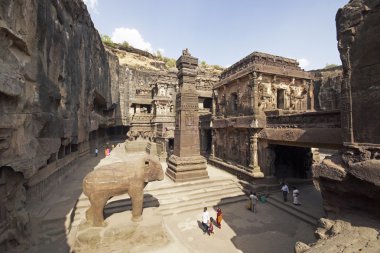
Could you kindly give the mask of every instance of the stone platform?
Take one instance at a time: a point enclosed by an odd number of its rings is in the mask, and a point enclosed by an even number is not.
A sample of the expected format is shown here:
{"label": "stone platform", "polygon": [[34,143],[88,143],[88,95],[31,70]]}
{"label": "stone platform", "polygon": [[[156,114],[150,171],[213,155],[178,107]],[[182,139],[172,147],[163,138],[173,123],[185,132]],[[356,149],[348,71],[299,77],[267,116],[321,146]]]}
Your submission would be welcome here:
{"label": "stone platform", "polygon": [[131,222],[131,212],[114,213],[106,219],[107,227],[92,227],[86,222],[79,225],[76,235],[74,247],[74,252],[91,252],[95,253],[99,252],[141,252],[150,251],[154,249],[158,249],[165,246],[169,241],[167,233],[163,225],[163,220],[161,215],[156,213],[155,209],[144,209],[144,219],[140,222]]}
{"label": "stone platform", "polygon": [[189,181],[209,178],[207,170],[207,163],[206,159],[202,156],[180,157],[173,155],[168,159],[168,167],[166,171],[166,175],[175,182],[184,182]]}

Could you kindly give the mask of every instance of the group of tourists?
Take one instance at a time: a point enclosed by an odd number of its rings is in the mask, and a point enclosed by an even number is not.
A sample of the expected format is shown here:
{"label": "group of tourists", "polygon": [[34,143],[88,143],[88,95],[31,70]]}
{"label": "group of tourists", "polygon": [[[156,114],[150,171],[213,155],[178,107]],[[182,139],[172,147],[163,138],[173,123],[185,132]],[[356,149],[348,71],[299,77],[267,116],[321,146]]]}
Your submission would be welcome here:
{"label": "group of tourists", "polygon": [[[105,154],[106,157],[110,155],[111,150],[113,150],[115,146],[116,145],[112,145],[111,148],[108,146],[106,146],[104,150]],[[96,146],[94,153],[96,158],[98,155],[99,151],[97,147]]]}
{"label": "group of tourists", "polygon": [[[293,204],[296,205],[301,205],[300,201],[299,203],[299,198],[300,192],[297,187],[293,186],[292,188],[293,190],[292,194],[293,200]],[[283,201],[286,202],[287,202],[288,198],[288,194],[290,193],[288,185],[286,183],[282,183],[281,192],[282,190],[283,197]]]}
{"label": "group of tourists", "polygon": [[[209,216],[209,212],[207,211],[207,207],[204,207],[204,210],[202,216],[202,224],[204,233],[206,233],[209,235],[213,234],[214,233],[213,228],[214,230],[213,225],[214,220],[213,218]],[[221,229],[222,215],[222,211],[220,207],[218,205],[216,212],[217,212],[216,217],[216,226],[220,229]]]}

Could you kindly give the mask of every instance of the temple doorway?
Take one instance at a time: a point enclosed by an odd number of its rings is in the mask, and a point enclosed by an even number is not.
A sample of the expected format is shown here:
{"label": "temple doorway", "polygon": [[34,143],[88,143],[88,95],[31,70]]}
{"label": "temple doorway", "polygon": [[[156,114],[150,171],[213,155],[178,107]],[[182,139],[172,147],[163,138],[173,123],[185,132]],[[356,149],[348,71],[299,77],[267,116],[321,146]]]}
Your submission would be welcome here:
{"label": "temple doorway", "polygon": [[207,129],[203,130],[205,131],[206,147],[206,153],[208,156],[211,152],[212,138],[212,136],[211,129]]}
{"label": "temple doorway", "polygon": [[289,146],[278,145],[274,146],[275,156],[275,171],[274,176],[280,179],[291,178],[301,178],[306,179],[312,174],[310,173],[312,162],[312,157],[311,148],[297,147]]}
{"label": "temple doorway", "polygon": [[174,138],[169,138],[168,141],[168,156],[169,158],[171,154],[172,155],[174,151]]}

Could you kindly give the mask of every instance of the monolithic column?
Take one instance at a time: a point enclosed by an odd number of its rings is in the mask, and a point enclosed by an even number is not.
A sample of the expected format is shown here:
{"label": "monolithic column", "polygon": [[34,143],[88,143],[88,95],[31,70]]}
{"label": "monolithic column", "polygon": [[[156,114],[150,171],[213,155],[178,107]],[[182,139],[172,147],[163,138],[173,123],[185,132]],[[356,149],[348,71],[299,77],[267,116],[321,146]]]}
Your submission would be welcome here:
{"label": "monolithic column", "polygon": [[249,167],[252,168],[252,173],[253,177],[258,178],[263,178],[264,176],[264,175],[261,171],[261,169],[258,164],[258,147],[257,143],[258,135],[257,131],[253,130],[252,129],[252,133],[250,137],[250,151],[251,161]]}
{"label": "monolithic column", "polygon": [[198,101],[198,97],[195,85],[196,73],[196,69],[198,65],[198,59],[191,56],[187,49],[183,51],[182,56],[177,60],[176,65],[179,71],[177,75],[179,82],[179,92],[176,96],[176,120],[174,146],[174,154],[169,159],[166,174],[168,176],[175,182],[183,182],[193,180],[208,178],[206,159],[200,155],[199,130]]}

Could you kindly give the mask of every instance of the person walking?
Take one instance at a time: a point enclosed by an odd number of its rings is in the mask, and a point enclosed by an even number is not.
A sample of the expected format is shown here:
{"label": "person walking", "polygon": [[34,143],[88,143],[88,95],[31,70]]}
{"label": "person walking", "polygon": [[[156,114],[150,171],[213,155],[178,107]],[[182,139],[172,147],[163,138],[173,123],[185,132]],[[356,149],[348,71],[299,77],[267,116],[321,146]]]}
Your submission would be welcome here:
{"label": "person walking", "polygon": [[293,198],[293,204],[296,205],[301,205],[301,203],[299,201],[299,195],[300,193],[298,189],[296,188],[298,187],[293,187],[293,194],[292,192]]}
{"label": "person walking", "polygon": [[256,211],[258,201],[258,197],[257,197],[256,193],[252,193],[252,191],[251,191],[249,196],[250,200],[250,209],[252,212],[256,212],[257,210]]}
{"label": "person walking", "polygon": [[98,155],[98,153],[99,151],[97,147],[95,149],[95,157],[99,156]]}
{"label": "person walking", "polygon": [[210,219],[209,214],[207,210],[207,207],[204,207],[204,210],[202,216],[202,224],[204,229],[204,233],[206,233],[207,232],[208,234],[208,224]]}
{"label": "person walking", "polygon": [[220,230],[221,229],[222,215],[222,211],[220,207],[218,205],[217,210],[217,218],[216,216],[217,226]]}
{"label": "person walking", "polygon": [[282,183],[282,187],[281,189],[283,196],[284,203],[285,202],[287,202],[287,196],[289,192],[289,189],[286,183]]}

